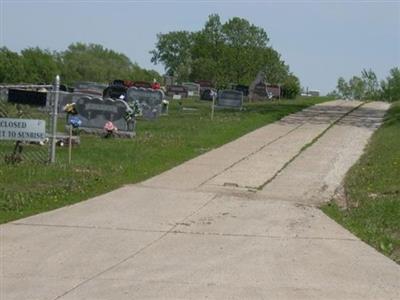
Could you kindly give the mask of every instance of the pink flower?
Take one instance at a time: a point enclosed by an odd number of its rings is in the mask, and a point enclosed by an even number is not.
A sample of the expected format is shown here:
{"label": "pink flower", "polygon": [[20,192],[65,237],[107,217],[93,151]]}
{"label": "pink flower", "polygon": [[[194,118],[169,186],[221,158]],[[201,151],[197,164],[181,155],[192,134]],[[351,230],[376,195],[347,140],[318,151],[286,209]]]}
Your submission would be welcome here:
{"label": "pink flower", "polygon": [[105,130],[109,132],[113,132],[118,130],[116,126],[110,121],[109,121],[105,124],[104,129]]}

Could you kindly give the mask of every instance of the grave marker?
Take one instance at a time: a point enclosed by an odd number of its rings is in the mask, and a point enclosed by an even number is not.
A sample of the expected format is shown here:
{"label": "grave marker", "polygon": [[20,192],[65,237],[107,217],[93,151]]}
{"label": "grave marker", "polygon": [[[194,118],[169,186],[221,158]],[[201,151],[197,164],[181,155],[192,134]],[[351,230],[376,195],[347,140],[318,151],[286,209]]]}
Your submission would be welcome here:
{"label": "grave marker", "polygon": [[105,84],[93,82],[76,82],[74,88],[74,92],[78,93],[91,94],[89,95],[101,96],[103,95],[103,91],[107,88],[107,85]]}
{"label": "grave marker", "polygon": [[219,108],[230,108],[241,109],[243,104],[243,93],[239,91],[233,90],[223,90],[218,93],[218,97],[216,103],[216,107]]}
{"label": "grave marker", "polygon": [[127,90],[126,100],[131,106],[136,102],[138,105],[143,117],[148,120],[156,119],[160,116],[162,108],[162,103],[164,96],[162,91],[160,90],[147,89],[141,88],[132,87]]}
{"label": "grave marker", "polygon": [[187,89],[189,98],[190,97],[199,97],[200,95],[200,85],[198,83],[190,82],[186,82],[181,85],[183,86]]}
{"label": "grave marker", "polygon": [[144,89],[152,88],[152,84],[150,82],[142,81],[135,81],[134,83],[133,81],[133,86],[139,88],[146,88]]}
{"label": "grave marker", "polygon": [[177,99],[173,97],[175,96],[173,95],[180,95],[181,98],[187,98],[188,96],[188,92],[187,88],[182,85],[169,85],[171,86],[167,86],[166,96],[167,96],[173,99]]}
{"label": "grave marker", "polygon": [[40,92],[31,90],[15,89],[9,89],[8,92],[8,102],[28,105],[35,106],[45,107],[46,106],[47,98],[47,92]]}
{"label": "grave marker", "polygon": [[89,96],[83,96],[77,100],[75,106],[78,114],[76,115],[82,122],[80,128],[86,132],[97,133],[102,133],[106,123],[110,121],[118,128],[118,133],[123,135],[132,136],[134,135],[134,121],[127,121],[126,116],[132,110],[124,100],[114,100],[109,98],[105,99],[99,98],[93,98]]}
{"label": "grave marker", "polygon": [[266,76],[264,72],[260,71],[257,75],[255,80],[254,80],[250,86],[249,91],[249,96],[250,100],[264,100],[268,99]]}

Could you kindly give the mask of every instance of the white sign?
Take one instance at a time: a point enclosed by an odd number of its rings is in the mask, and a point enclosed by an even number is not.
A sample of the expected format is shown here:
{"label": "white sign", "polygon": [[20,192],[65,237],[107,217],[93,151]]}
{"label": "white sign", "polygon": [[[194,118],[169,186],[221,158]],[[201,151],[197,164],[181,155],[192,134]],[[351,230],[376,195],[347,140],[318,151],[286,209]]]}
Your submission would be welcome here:
{"label": "white sign", "polygon": [[176,100],[180,100],[181,99],[181,95],[179,94],[174,94],[172,99]]}
{"label": "white sign", "polygon": [[45,120],[25,119],[18,119],[4,118],[0,118],[0,140],[5,140],[28,141],[42,141],[46,138],[45,125]]}

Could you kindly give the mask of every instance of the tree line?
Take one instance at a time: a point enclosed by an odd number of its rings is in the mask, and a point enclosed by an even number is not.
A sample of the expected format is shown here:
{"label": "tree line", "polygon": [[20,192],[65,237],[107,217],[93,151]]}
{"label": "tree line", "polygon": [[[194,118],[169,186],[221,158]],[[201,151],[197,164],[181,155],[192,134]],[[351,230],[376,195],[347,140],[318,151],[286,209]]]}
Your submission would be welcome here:
{"label": "tree line", "polygon": [[377,76],[371,69],[362,71],[360,76],[354,76],[347,81],[343,77],[339,77],[337,84],[337,89],[330,93],[329,95],[346,99],[367,100],[382,100],[391,102],[400,100],[400,69],[397,67],[390,69],[389,75],[386,79],[379,82]]}
{"label": "tree line", "polygon": [[157,34],[157,41],[155,49],[150,52],[152,56],[151,61],[155,64],[159,63],[163,64],[168,74],[175,77],[180,81],[210,80],[218,87],[228,87],[232,84],[249,85],[255,78],[259,71],[264,71],[269,84],[281,84],[285,96],[289,98],[295,97],[300,91],[300,83],[298,78],[290,72],[289,67],[278,52],[268,45],[269,39],[265,30],[250,23],[243,18],[235,17],[224,23],[221,22],[219,15],[214,14],[209,16],[203,28],[199,31],[192,32],[186,31],[174,31]]}
{"label": "tree line", "polygon": [[162,79],[159,73],[154,70],[148,70],[140,67],[137,63],[133,63],[128,57],[121,53],[105,48],[101,45],[96,44],[72,43],[66,50],[61,52],[45,50],[36,47],[27,48],[21,51],[21,53],[14,52],[5,47],[0,48],[0,83],[6,83],[10,84],[21,83],[52,83],[57,73],[62,77],[62,83],[70,85],[77,81],[91,81],[103,83],[107,83],[115,79],[123,79],[152,81],[154,78],[159,81]]}

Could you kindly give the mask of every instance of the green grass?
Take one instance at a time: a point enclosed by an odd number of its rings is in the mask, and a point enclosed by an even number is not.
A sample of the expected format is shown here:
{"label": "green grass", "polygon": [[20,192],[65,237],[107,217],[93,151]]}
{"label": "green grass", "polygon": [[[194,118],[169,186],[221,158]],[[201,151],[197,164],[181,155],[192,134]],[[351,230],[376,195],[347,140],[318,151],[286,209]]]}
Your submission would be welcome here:
{"label": "green grass", "polygon": [[390,257],[400,264],[400,101],[393,104],[386,117],[384,125],[375,132],[364,154],[357,163],[350,170],[345,179],[344,185],[346,194],[347,209],[340,208],[335,202],[323,207],[323,211],[363,240]]}
{"label": "green grass", "polygon": [[190,100],[184,101],[186,107],[194,107],[199,110],[190,113],[181,111],[176,103],[171,104],[169,116],[162,117],[156,121],[137,121],[137,136],[133,139],[104,138],[88,135],[81,135],[81,145],[73,149],[71,166],[67,164],[67,148],[57,148],[57,163],[53,165],[34,164],[26,162],[15,165],[7,165],[1,162],[0,175],[0,223],[6,222],[81,201],[129,183],[135,183],[160,173],[172,167],[241,136],[259,127],[275,121],[288,114],[293,113],[313,104],[327,100],[327,98],[301,98],[294,100],[285,100],[274,102],[247,104],[244,111],[223,111],[217,110],[213,121],[210,120],[210,103]]}

